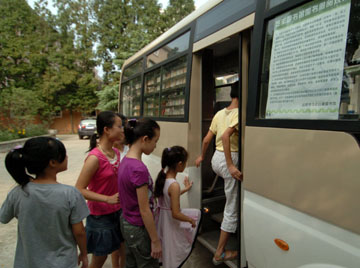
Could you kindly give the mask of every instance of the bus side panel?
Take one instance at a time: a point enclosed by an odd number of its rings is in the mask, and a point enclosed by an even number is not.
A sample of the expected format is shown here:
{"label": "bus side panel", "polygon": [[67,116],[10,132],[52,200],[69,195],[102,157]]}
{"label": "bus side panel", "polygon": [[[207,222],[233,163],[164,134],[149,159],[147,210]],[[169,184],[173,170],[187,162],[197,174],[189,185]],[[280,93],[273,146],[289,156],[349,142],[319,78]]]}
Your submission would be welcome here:
{"label": "bus side panel", "polygon": [[[245,190],[244,211],[245,247],[247,260],[251,267],[262,268],[288,268],[292,267],[305,268],[322,268],[337,267],[358,268],[360,261],[360,236],[328,223],[280,204],[271,200]],[[288,243],[289,247],[289,251],[284,251],[275,245],[274,239],[281,239]]]}
{"label": "bus side panel", "polygon": [[[358,207],[360,200],[359,190],[360,186],[360,149],[355,139],[348,133],[309,130],[251,127],[246,127],[245,139],[244,178],[245,197],[244,206],[245,236],[246,252],[249,261],[260,262],[254,267],[299,267],[308,263],[347,264],[343,267],[359,267],[353,265],[360,262],[360,231]],[[290,245],[290,250],[286,252],[281,251],[273,242],[276,237],[287,241]],[[314,227],[308,227],[316,231],[304,230],[304,226],[310,226],[313,222]],[[339,241],[348,247],[338,247],[335,241]],[[280,262],[288,258],[292,265],[284,264]],[[340,261],[335,263],[334,257]],[[344,260],[342,256],[348,256]]]}
{"label": "bus side panel", "polygon": [[[201,178],[200,169],[193,166],[190,166],[185,169],[183,173],[178,173],[176,178],[178,183],[183,190],[184,186],[183,183],[185,176],[189,176],[189,180],[193,182],[192,188],[187,192],[181,195],[180,200],[180,208],[196,208],[201,209],[201,198],[200,200],[201,195],[198,193],[201,193],[201,182],[200,184]],[[142,159],[144,163],[147,167],[154,182],[155,183],[158,174],[161,168],[161,158],[153,154],[149,155],[142,155]]]}

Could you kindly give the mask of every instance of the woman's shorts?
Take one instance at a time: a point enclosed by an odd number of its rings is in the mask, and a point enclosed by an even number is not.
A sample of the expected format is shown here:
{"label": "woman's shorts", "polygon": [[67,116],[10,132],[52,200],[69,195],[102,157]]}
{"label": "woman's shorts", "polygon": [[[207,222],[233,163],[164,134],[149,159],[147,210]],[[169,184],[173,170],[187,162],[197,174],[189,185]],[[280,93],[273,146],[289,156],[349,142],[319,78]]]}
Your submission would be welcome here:
{"label": "woman's shorts", "polygon": [[121,210],[110,214],[104,215],[89,215],[86,220],[86,224],[87,248],[89,254],[91,253],[97,256],[104,256],[110,254],[114,251],[120,248],[120,245],[124,240],[120,230],[120,222]]}

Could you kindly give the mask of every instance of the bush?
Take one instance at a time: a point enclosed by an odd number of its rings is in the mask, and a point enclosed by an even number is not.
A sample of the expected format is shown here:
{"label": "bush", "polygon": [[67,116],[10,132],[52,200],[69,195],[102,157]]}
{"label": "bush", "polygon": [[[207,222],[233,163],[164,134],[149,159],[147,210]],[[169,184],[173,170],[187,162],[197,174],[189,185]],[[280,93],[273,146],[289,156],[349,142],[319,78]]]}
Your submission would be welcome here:
{"label": "bush", "polygon": [[13,133],[7,130],[4,130],[0,129],[0,142],[2,141],[6,141],[16,139],[20,138],[19,137],[17,133]]}
{"label": "bush", "polygon": [[28,137],[40,136],[41,135],[47,134],[47,129],[42,125],[31,125],[25,128],[17,129],[7,128],[9,129],[3,128],[0,129],[0,142]]}
{"label": "bush", "polygon": [[25,128],[26,133],[26,137],[30,137],[44,135],[48,133],[47,128],[46,128],[42,125],[31,125]]}

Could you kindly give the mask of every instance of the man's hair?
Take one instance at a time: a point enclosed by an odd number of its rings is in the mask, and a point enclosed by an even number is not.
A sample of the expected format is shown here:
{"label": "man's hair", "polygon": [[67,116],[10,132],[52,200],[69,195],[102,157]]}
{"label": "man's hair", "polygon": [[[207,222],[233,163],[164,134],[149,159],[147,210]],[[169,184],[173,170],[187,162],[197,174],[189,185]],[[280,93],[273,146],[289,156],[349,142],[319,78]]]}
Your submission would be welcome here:
{"label": "man's hair", "polygon": [[230,97],[233,98],[239,98],[238,92],[239,86],[239,81],[234,82],[232,85],[231,83],[231,88]]}

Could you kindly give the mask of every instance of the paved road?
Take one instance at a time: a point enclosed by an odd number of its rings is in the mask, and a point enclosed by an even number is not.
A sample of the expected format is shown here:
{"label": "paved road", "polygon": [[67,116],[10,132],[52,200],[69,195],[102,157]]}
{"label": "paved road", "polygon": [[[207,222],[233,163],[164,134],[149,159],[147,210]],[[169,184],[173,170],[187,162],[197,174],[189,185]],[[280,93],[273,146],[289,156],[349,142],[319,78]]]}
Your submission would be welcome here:
{"label": "paved road", "polygon": [[[68,162],[68,170],[58,174],[58,181],[65,184],[74,185],[80,172],[86,153],[85,153],[89,145],[89,140],[79,140],[77,135],[59,135],[58,138],[62,140],[65,145],[69,159]],[[16,245],[17,227],[17,220],[13,219],[9,224],[0,224],[0,268],[8,268],[13,267],[13,263]],[[186,268],[208,268],[215,267],[211,262],[211,253],[200,244],[197,243],[191,255],[183,267]],[[5,199],[7,194],[15,185],[13,180],[6,170],[4,165],[5,153],[0,153],[0,205]],[[111,268],[110,258],[109,257],[103,268]],[[224,265],[216,266],[216,267],[221,268],[228,267]]]}

